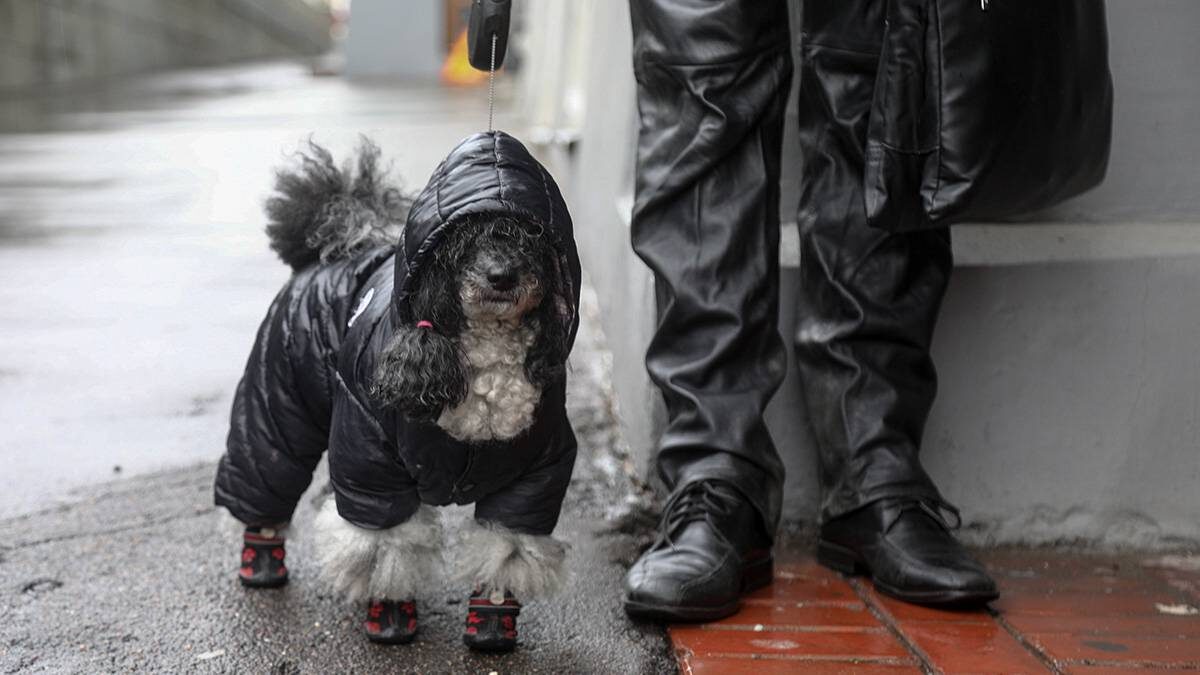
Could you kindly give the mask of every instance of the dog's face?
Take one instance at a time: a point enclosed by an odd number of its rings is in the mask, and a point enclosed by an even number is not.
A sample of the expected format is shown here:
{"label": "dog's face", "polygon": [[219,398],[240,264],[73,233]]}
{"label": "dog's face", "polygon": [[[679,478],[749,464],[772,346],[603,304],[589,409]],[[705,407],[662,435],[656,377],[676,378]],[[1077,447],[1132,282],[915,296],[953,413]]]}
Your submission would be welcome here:
{"label": "dog's face", "polygon": [[419,316],[429,315],[429,320],[448,333],[459,333],[465,326],[464,321],[519,321],[539,307],[553,279],[553,250],[547,241],[538,236],[540,229],[507,218],[468,224],[456,228],[436,248],[422,273],[418,289],[413,298],[414,313]]}
{"label": "dog's face", "polygon": [[[524,369],[529,382],[540,389],[563,377],[568,350],[567,325],[562,308],[565,296],[559,276],[557,250],[540,227],[508,218],[459,224],[430,252],[409,302],[414,324],[401,327],[387,346],[376,373],[373,394],[383,404],[396,406],[412,419],[435,419],[442,409],[462,402],[466,396],[469,370],[461,350],[460,335],[474,323],[498,322],[519,324],[533,331],[533,341],[526,351]],[[429,327],[419,328],[415,322],[428,323]]]}
{"label": "dog's face", "polygon": [[500,224],[481,227],[481,232],[462,248],[462,261],[459,265],[458,294],[464,316],[469,321],[518,321],[540,304],[544,295],[542,279],[546,274],[536,246],[522,229]]}

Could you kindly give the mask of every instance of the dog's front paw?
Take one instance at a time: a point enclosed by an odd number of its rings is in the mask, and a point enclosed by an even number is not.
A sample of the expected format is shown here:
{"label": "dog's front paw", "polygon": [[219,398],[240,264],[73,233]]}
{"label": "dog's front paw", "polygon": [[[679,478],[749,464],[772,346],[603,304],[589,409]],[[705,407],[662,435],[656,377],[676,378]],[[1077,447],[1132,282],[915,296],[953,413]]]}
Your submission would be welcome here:
{"label": "dog's front paw", "polygon": [[463,638],[465,644],[473,650],[493,652],[510,652],[517,646],[517,619],[522,605],[511,593],[501,593],[485,594],[478,590],[470,596]]}
{"label": "dog's front paw", "polygon": [[368,640],[381,644],[407,644],[413,640],[417,631],[418,622],[415,601],[411,601],[373,600],[368,601],[367,610],[367,617],[363,624]]}

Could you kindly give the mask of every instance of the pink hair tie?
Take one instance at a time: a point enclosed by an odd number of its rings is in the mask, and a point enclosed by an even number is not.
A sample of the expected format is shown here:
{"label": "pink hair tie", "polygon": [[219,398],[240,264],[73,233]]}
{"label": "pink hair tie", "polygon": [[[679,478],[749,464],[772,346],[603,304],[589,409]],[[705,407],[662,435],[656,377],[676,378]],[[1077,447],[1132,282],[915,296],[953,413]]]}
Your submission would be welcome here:
{"label": "pink hair tie", "polygon": [[425,320],[422,320],[417,322],[416,326],[419,328],[426,328],[431,329],[435,326],[429,321]]}

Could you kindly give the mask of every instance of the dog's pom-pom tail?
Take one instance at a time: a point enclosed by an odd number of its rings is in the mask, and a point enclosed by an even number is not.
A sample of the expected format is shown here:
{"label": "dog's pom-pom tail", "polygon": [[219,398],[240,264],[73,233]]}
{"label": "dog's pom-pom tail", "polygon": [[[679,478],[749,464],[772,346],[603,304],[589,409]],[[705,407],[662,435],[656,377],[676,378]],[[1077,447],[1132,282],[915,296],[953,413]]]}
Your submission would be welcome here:
{"label": "dog's pom-pom tail", "polygon": [[567,545],[549,536],[539,536],[514,532],[492,523],[474,522],[465,533],[462,549],[456,557],[458,562],[455,577],[460,581],[478,586],[484,593],[499,592],[511,592],[522,601],[555,594],[565,586],[567,575],[565,562]]}
{"label": "dog's pom-pom tail", "polygon": [[435,420],[442,410],[462,402],[466,396],[466,369],[463,356],[456,342],[429,327],[405,327],[398,330],[384,349],[372,384],[371,393],[376,402],[386,407],[394,406],[411,420]]}
{"label": "dog's pom-pom tail", "polygon": [[411,201],[398,187],[388,183],[385,168],[381,166],[379,147],[363,137],[356,162],[339,168],[329,151],[310,140],[296,155],[294,165],[276,172],[275,194],[266,201],[266,211],[269,221],[266,229],[271,247],[285,263],[298,270],[316,262],[342,259],[372,247],[396,244]]}

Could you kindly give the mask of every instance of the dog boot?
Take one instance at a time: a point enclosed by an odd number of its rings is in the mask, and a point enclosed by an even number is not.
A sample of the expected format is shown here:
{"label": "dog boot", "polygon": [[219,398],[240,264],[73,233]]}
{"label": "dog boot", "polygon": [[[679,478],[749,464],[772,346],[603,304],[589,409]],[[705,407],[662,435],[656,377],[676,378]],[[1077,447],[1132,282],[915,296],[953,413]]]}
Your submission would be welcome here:
{"label": "dog boot", "polygon": [[238,575],[243,586],[258,588],[269,588],[282,586],[288,582],[288,571],[284,562],[286,555],[284,538],[277,535],[275,530],[267,528],[247,528],[243,536],[243,548],[241,556],[241,566]]}
{"label": "dog boot", "polygon": [[368,601],[367,618],[363,624],[368,639],[373,642],[383,644],[407,644],[414,639],[417,629],[417,613],[415,601],[400,601],[386,600],[372,600]]}
{"label": "dog boot", "polygon": [[517,618],[521,608],[520,604],[510,592],[503,595],[496,593],[488,596],[476,590],[470,597],[466,622],[463,638],[465,644],[472,649],[493,652],[507,652],[513,650],[517,643]]}

